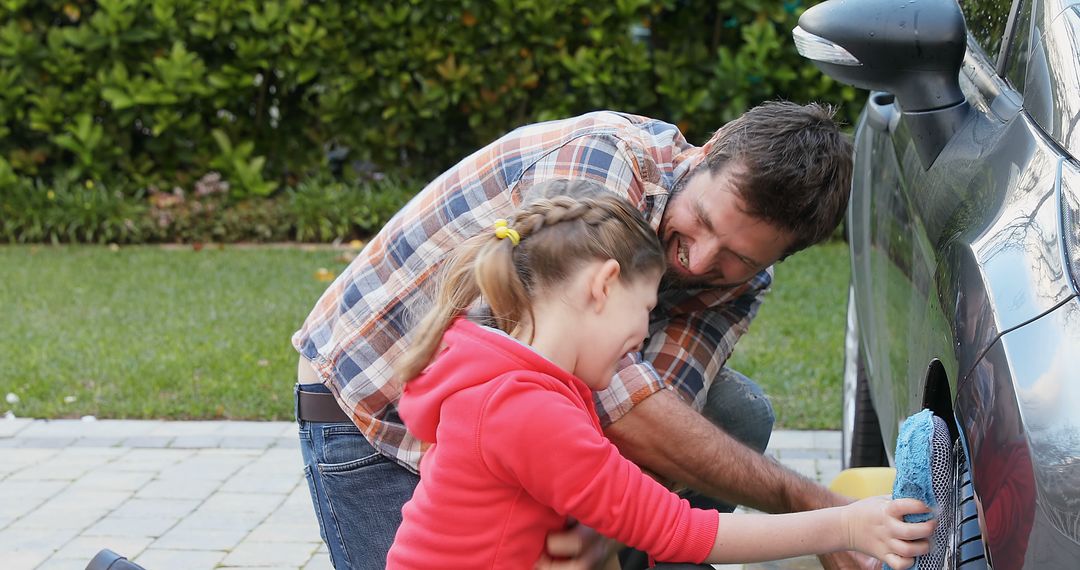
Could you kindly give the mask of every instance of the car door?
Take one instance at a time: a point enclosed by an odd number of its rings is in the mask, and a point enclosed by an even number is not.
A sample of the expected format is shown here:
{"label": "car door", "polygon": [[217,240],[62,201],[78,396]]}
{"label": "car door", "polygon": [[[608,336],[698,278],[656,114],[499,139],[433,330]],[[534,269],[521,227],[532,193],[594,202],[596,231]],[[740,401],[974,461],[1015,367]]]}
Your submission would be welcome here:
{"label": "car door", "polygon": [[[998,333],[1050,309],[1047,299],[1016,291],[1016,299],[985,299],[991,292],[982,284],[975,249],[1003,210],[1014,208],[1004,202],[1044,193],[1052,183],[1059,151],[1023,110],[1023,95],[1003,76],[1012,40],[1024,36],[1017,14],[1031,14],[1031,0],[966,0],[961,2],[970,35],[960,78],[961,88],[971,110],[928,169],[920,158],[912,132],[897,117],[900,110],[891,94],[871,93],[856,133],[856,166],[850,225],[854,292],[865,363],[887,451],[892,449],[901,420],[943,394],[947,400],[990,339],[970,337],[975,334],[987,335],[988,327],[963,326],[975,322],[972,308],[994,306],[992,320]],[[1038,213],[1044,204],[1034,203],[1022,211]],[[1054,11],[1041,2],[1037,13]],[[1006,258],[1013,253],[1004,247],[1000,255]]]}

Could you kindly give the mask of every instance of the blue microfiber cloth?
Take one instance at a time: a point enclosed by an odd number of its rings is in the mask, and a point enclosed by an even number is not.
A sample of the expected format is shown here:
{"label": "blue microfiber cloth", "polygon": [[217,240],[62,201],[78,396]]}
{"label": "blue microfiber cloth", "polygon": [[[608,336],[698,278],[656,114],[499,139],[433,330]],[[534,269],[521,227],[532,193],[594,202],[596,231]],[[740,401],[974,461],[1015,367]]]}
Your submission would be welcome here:
{"label": "blue microfiber cloth", "polygon": [[[932,457],[931,441],[934,433],[934,416],[930,410],[925,409],[906,419],[900,429],[894,456],[896,471],[893,493],[893,498],[912,498],[920,500],[927,504],[932,510],[936,510],[938,506],[933,487],[931,463]],[[905,522],[923,522],[936,516],[932,513],[905,515]],[[918,557],[913,568],[919,568]],[[884,568],[889,569],[887,563]]]}
{"label": "blue microfiber cloth", "polygon": [[[923,501],[932,509],[937,508],[937,500],[934,494],[931,467],[931,440],[934,430],[933,415],[930,410],[926,409],[907,418],[900,428],[895,454],[896,479],[894,483],[893,498],[913,498]],[[932,513],[905,515],[906,522],[923,522],[933,517]]]}

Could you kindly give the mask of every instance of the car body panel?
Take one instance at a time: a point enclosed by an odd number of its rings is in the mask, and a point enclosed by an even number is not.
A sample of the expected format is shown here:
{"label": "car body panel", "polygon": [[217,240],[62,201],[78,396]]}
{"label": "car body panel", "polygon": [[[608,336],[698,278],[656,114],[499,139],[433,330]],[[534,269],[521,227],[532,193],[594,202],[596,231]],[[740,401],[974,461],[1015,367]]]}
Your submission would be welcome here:
{"label": "car body panel", "polygon": [[1032,44],[1029,52],[1018,55],[1009,74],[1019,84],[1021,76],[1026,109],[1031,117],[1054,140],[1074,156],[1080,155],[1080,99],[1076,95],[1080,88],[1080,68],[1076,63],[1080,47],[1080,6],[1075,2],[1066,3],[1049,2],[1037,9],[1032,19],[1032,27],[1029,33],[1037,39]]}
{"label": "car body panel", "polygon": [[[888,92],[872,92],[856,127],[853,184],[847,222],[852,268],[849,326],[848,362],[864,362],[858,381],[868,385],[885,447],[891,457],[901,422],[926,406],[952,422],[963,452],[959,457],[970,469],[970,488],[956,480],[956,490],[974,491],[981,536],[975,536],[967,522],[957,525],[954,546],[966,554],[951,561],[965,569],[979,567],[982,552],[995,570],[1080,568],[1080,162],[1080,0],[1023,0],[990,2],[960,0],[962,10],[973,10],[966,54],[956,76],[965,101],[922,113],[949,115],[937,124],[903,111]],[[936,69],[925,77],[910,73],[894,81],[878,65],[869,65],[864,75],[855,66],[840,73],[823,64],[819,68],[857,83],[909,94],[923,83],[935,88],[943,77]],[[817,36],[826,42],[866,41],[857,25],[823,25],[820,17],[806,19],[809,34],[837,32],[835,38]],[[900,1],[874,0],[874,10],[902,9]],[[924,1],[941,10],[950,0],[903,1],[918,10]],[[860,18],[841,0],[829,12]],[[987,56],[975,37],[1001,50]],[[908,46],[882,42],[902,56]],[[927,140],[946,142],[927,151]]]}
{"label": "car body panel", "polygon": [[[958,382],[997,336],[1054,308],[1072,293],[1069,289],[1047,285],[1046,276],[1066,273],[1059,244],[1054,175],[1060,151],[1023,112],[1003,116],[972,80],[965,85],[973,111],[930,169],[924,170],[903,123],[889,133],[860,122],[856,137],[856,170],[849,216],[853,280],[860,330],[876,408],[881,421],[886,449],[891,449],[901,421],[923,405],[926,374],[932,361],[940,361],[955,395]],[[990,66],[988,61],[974,60],[967,66]],[[972,311],[991,310],[990,316],[971,315]],[[978,329],[964,323],[979,323]]]}
{"label": "car body panel", "polygon": [[1001,336],[978,362],[957,395],[957,414],[972,460],[972,480],[981,509],[984,538],[996,568],[1075,568],[1080,562],[1080,545],[1066,536],[1061,529],[1076,529],[1080,523],[1080,437],[1080,356],[1074,349],[1080,345],[1080,300],[1073,298],[1045,316]]}
{"label": "car body panel", "polygon": [[939,281],[941,299],[946,310],[953,315],[954,338],[957,344],[958,378],[964,376],[978,357],[998,335],[1019,326],[1051,310],[1072,295],[1062,251],[1056,189],[1062,157],[1026,116],[1020,115],[1009,127],[998,149],[987,157],[988,168],[978,173],[983,193],[968,206],[972,209],[983,209],[982,220],[969,226],[943,249],[948,259],[946,266],[951,273]]}

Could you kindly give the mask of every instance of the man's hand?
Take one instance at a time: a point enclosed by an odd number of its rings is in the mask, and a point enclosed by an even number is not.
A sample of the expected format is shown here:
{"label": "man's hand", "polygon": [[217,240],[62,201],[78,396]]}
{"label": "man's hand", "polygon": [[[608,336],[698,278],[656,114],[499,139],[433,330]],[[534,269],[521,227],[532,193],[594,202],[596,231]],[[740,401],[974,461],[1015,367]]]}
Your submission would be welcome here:
{"label": "man's hand", "polygon": [[612,552],[619,547],[618,543],[577,522],[573,522],[566,530],[548,535],[546,542],[546,550],[534,567],[537,570],[607,570],[620,568],[616,559],[613,566],[606,565]]}

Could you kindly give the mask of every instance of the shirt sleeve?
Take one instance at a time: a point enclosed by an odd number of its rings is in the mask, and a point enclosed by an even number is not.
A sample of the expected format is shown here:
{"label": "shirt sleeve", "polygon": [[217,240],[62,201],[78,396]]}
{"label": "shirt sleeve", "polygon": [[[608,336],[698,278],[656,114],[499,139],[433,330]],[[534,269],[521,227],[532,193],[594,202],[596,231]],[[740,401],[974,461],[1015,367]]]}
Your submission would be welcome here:
{"label": "shirt sleeve", "polygon": [[662,291],[650,325],[650,336],[642,353],[629,355],[622,361],[616,374],[608,388],[595,394],[597,411],[604,426],[618,420],[634,406],[660,390],[672,389],[698,410],[702,408],[708,388],[717,376],[732,353],[736,343],[748,329],[760,306],[772,280],[772,268],[760,273],[741,287],[726,290],[716,289],[673,291]]}
{"label": "shirt sleeve", "polygon": [[551,507],[564,516],[571,516],[601,533],[649,553],[659,560],[701,562],[707,556],[715,541],[719,519],[716,512],[691,508],[688,502],[667,490],[618,453],[614,445],[601,434],[586,411],[575,406],[567,395],[530,382],[510,382],[495,391],[488,401],[477,434],[481,456],[488,469],[498,478],[510,484],[519,485],[534,499]]}

